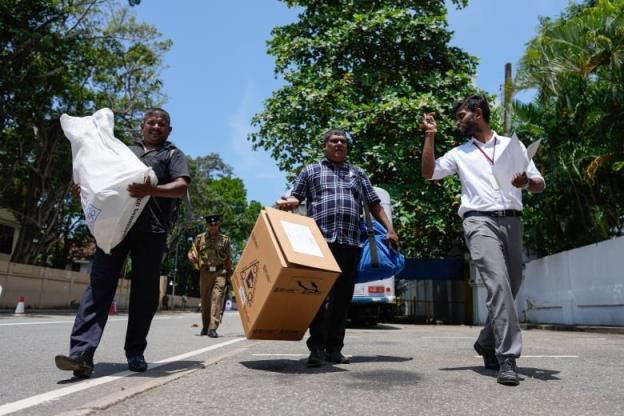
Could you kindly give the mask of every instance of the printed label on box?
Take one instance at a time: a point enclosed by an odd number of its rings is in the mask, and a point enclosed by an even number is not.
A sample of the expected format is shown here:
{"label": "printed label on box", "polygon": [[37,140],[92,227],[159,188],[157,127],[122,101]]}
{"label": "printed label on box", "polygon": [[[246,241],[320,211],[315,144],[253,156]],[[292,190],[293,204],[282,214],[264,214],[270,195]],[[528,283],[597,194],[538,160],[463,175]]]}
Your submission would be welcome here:
{"label": "printed label on box", "polygon": [[300,331],[298,330],[284,329],[280,329],[279,332],[280,335],[291,336],[295,336],[299,335]]}
{"label": "printed label on box", "polygon": [[299,294],[304,295],[321,295],[321,291],[319,285],[315,279],[301,278],[294,278],[290,280],[290,287],[277,287],[273,289],[273,293]]}
{"label": "printed label on box", "polygon": [[247,303],[247,299],[245,295],[245,292],[243,287],[239,287],[239,297],[241,301],[242,305],[243,304]]}
{"label": "printed label on box", "polygon": [[315,240],[309,227],[302,225],[282,220],[280,221],[290,243],[292,248],[296,252],[319,257],[323,257],[321,249]]}
{"label": "printed label on box", "polygon": [[271,329],[257,328],[258,329],[254,329],[253,333],[256,335],[272,335],[274,331],[275,330]]}
{"label": "printed label on box", "polygon": [[302,280],[297,279],[297,285],[300,287],[301,291],[300,293],[306,295],[320,295],[321,292],[317,284],[312,280],[306,280],[308,281],[301,279]]}
{"label": "printed label on box", "polygon": [[289,288],[277,287],[272,291],[275,293],[281,293],[294,294],[298,293],[298,290],[294,288]]}
{"label": "printed label on box", "polygon": [[239,274],[239,279],[240,285],[239,289],[241,300],[245,303],[251,305],[253,301],[255,289],[255,285],[260,261],[256,260],[241,270]]}

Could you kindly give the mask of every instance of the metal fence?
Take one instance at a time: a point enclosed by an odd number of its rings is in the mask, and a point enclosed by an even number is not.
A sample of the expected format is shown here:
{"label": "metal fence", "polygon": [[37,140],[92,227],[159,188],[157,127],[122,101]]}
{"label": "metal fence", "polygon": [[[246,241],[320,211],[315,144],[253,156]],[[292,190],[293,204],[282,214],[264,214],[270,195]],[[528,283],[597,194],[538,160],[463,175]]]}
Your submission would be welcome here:
{"label": "metal fence", "polygon": [[397,303],[398,312],[397,319],[405,322],[423,324],[467,324],[465,306],[465,302],[459,301],[443,301],[425,300],[414,298],[410,299],[398,298]]}

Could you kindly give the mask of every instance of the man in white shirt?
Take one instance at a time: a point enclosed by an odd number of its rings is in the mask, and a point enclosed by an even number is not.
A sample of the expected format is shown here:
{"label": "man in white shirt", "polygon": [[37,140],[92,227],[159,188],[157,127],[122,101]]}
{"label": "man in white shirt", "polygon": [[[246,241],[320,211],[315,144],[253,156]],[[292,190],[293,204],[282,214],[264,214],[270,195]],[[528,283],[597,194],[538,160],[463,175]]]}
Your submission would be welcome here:
{"label": "man in white shirt", "polygon": [[[459,131],[471,140],[451,150],[436,161],[434,154],[434,137],[437,130],[437,125],[432,114],[424,114],[425,137],[422,161],[422,176],[427,179],[438,179],[457,173],[462,185],[461,202],[458,214],[462,218],[466,242],[473,262],[483,280],[488,292],[486,301],[489,313],[486,323],[474,345],[475,351],[483,356],[485,368],[498,370],[497,382],[506,385],[519,385],[515,360],[521,355],[522,339],[514,301],[522,281],[522,190],[533,192],[543,192],[545,181],[531,160],[523,173],[512,171],[518,164],[517,155],[526,155],[526,150],[521,143],[492,131],[489,126],[490,109],[484,97],[474,95],[454,105],[453,110]],[[513,153],[516,147],[520,145],[520,152]]]}

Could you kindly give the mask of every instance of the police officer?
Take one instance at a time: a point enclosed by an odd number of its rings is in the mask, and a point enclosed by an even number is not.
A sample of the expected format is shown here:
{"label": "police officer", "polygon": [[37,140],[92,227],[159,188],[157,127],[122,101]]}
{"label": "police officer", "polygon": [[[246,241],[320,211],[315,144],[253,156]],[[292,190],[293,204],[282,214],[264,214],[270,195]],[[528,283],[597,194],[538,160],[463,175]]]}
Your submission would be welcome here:
{"label": "police officer", "polygon": [[202,310],[202,329],[200,335],[207,335],[213,338],[218,338],[217,329],[221,320],[226,281],[232,274],[231,249],[229,237],[220,233],[220,215],[215,215],[205,216],[207,231],[198,235],[187,255],[189,260],[200,273],[200,291]]}

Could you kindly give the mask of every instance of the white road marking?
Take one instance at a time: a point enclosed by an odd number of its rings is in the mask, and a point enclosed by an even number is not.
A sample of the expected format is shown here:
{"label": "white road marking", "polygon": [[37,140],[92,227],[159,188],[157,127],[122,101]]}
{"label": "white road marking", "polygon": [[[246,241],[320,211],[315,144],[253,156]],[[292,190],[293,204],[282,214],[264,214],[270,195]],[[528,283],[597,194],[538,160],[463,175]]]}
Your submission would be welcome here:
{"label": "white road marking", "polygon": [[[23,322],[0,323],[0,326],[13,326],[36,325],[66,324],[68,323],[73,324],[75,319],[73,318],[67,320],[53,321],[45,321]],[[177,316],[157,316],[152,320],[159,320],[182,319],[189,318],[188,313],[187,315]],[[129,319],[126,317],[120,317],[112,318],[112,317],[108,319],[108,322],[126,321]]]}
{"label": "white road marking", "polygon": [[[0,326],[15,326],[36,325],[40,325],[63,324],[67,324],[67,323],[71,324],[75,323],[73,317],[71,320],[59,321],[53,321],[31,322],[24,322],[4,323],[0,323]],[[107,322],[122,321],[127,321],[127,318],[110,318]]]}
{"label": "white road marking", "polygon": [[[580,358],[576,355],[523,355],[519,358],[521,359],[528,358]],[[474,356],[474,358],[481,358],[481,356],[477,355],[478,356]]]}
{"label": "white road marking", "polygon": [[301,354],[277,353],[254,353],[256,354],[252,354],[252,356],[282,356],[293,357],[306,356],[309,354]]}
{"label": "white road marking", "polygon": [[609,338],[603,337],[594,337],[588,336],[590,337],[581,337],[569,338],[570,342],[571,340],[578,341],[592,341],[590,342],[597,341],[604,341],[608,339]]}
{"label": "white road marking", "polygon": [[474,339],[474,337],[460,336],[424,336],[419,338],[426,339]]}
{"label": "white road marking", "polygon": [[[0,406],[0,416],[8,415],[8,414],[26,409],[50,401],[56,400],[62,397],[100,385],[121,379],[121,378],[136,374],[137,373],[127,370],[111,375],[87,380],[68,387],[63,388],[44,393]],[[157,368],[166,364],[230,345],[242,341],[247,338],[237,338],[217,344],[176,356],[167,358],[154,363],[150,363],[150,369]]]}
{"label": "white road marking", "polygon": [[576,355],[522,355],[521,358],[580,358]]}

